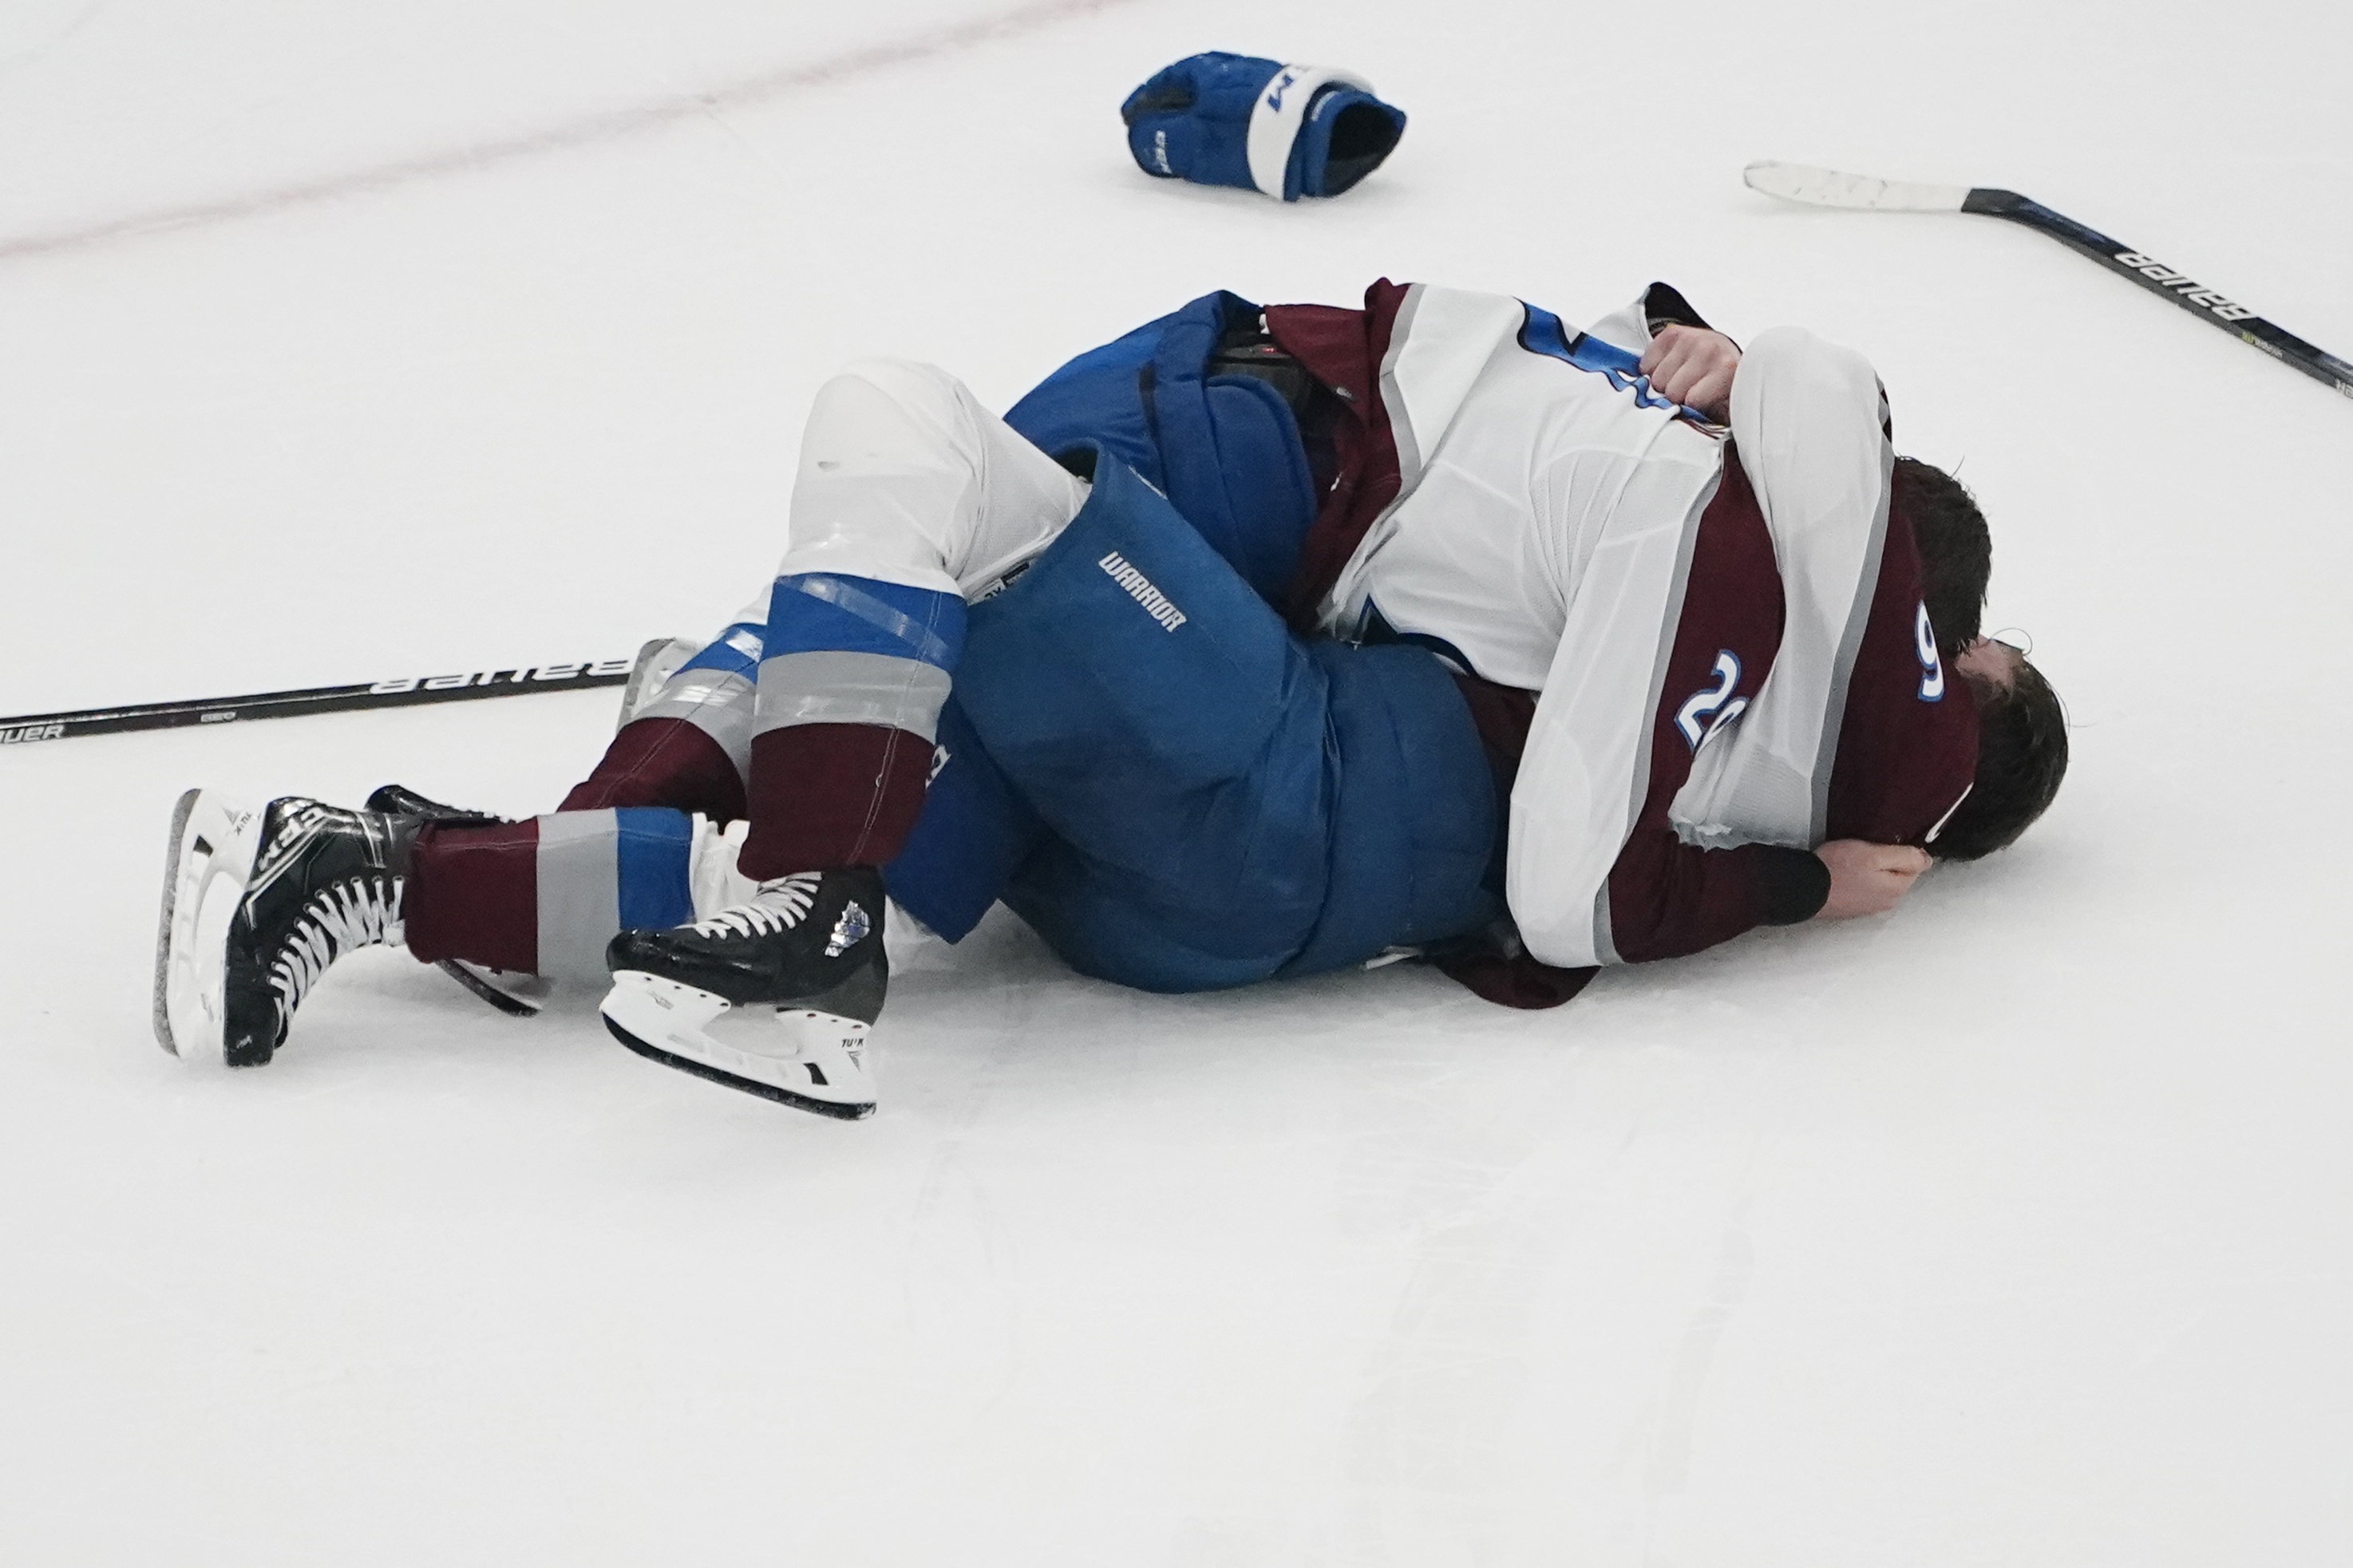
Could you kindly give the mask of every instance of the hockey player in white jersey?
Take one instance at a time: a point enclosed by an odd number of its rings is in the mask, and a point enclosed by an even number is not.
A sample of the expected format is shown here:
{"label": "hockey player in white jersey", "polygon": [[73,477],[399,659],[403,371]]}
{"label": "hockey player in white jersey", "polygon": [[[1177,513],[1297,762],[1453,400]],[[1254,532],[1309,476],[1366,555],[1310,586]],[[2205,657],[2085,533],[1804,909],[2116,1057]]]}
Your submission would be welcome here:
{"label": "hockey player in white jersey", "polygon": [[2065,760],[2054,698],[2016,655],[1975,637],[1985,557],[1982,521],[1943,475],[1895,463],[1877,382],[1860,357],[1788,329],[1759,336],[1746,357],[1663,289],[1584,333],[1510,298],[1381,282],[1360,310],[1207,298],[1065,366],[1001,421],[931,366],[868,361],[822,389],[802,445],[786,557],[767,592],[658,689],[554,814],[495,823],[395,795],[366,814],[285,800],[251,814],[193,793],[175,826],[158,983],[158,1034],[183,1054],[267,1061],[307,989],[340,951],[400,932],[418,958],[608,984],[607,1026],[640,1054],[759,1094],[840,1116],[873,1108],[861,1046],[887,991],[886,902],[952,941],[1002,899],[1080,970],[1153,990],[1223,986],[1418,951],[1488,996],[1526,1006],[1564,1001],[1599,964],[1691,952],[1758,924],[1886,908],[1934,852],[1968,858],[2009,842],[2047,805]]}

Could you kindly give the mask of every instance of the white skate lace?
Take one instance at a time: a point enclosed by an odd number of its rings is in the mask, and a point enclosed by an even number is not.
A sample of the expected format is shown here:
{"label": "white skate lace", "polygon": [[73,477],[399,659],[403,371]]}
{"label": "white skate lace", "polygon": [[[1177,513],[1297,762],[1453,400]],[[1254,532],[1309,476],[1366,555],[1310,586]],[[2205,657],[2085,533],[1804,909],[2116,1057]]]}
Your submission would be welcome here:
{"label": "white skate lace", "polygon": [[270,981],[280,998],[282,1017],[290,1016],[337,957],[358,948],[398,940],[402,927],[400,913],[403,879],[367,876],[335,882],[315,892],[301,911],[271,966]]}
{"label": "white skate lace", "polygon": [[726,909],[694,924],[691,929],[705,936],[754,936],[787,931],[798,925],[813,907],[823,873],[805,872],[762,883],[753,901]]}

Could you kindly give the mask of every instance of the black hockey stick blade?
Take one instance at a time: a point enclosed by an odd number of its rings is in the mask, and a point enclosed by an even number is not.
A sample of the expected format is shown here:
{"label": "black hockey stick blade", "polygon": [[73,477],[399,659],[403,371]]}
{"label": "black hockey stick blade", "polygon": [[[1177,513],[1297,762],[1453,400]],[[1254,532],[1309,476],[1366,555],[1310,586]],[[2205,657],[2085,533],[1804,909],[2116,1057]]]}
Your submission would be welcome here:
{"label": "black hockey stick blade", "polygon": [[628,679],[634,659],[625,658],[433,676],[400,678],[367,683],[289,690],[234,697],[0,718],[0,747],[101,734],[502,697],[621,685]]}
{"label": "black hockey stick blade", "polygon": [[2325,352],[2189,276],[2015,192],[1881,180],[1799,164],[1763,162],[1748,164],[1743,177],[1750,188],[1787,200],[1852,210],[1964,212],[1999,217],[2034,229],[2344,395],[2353,398],[2353,364]]}

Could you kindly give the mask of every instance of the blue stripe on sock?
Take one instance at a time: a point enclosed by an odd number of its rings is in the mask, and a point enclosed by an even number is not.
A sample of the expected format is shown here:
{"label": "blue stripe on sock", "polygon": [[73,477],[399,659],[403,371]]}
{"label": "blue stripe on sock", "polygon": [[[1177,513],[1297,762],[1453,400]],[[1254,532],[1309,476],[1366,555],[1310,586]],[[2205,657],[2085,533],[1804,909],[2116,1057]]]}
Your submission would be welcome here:
{"label": "blue stripe on sock", "polygon": [[681,671],[706,669],[751,677],[763,656],[765,628],[764,623],[733,623],[719,634],[711,643],[680,667]]}
{"label": "blue stripe on sock", "polygon": [[686,814],[668,808],[619,808],[615,813],[617,829],[616,847],[619,925],[624,929],[660,929],[690,922],[694,917],[689,873],[691,824]]}
{"label": "blue stripe on sock", "polygon": [[763,655],[768,658],[801,652],[854,652],[914,658],[953,673],[964,640],[965,606],[960,596],[866,578],[821,573],[778,577],[773,592]]}

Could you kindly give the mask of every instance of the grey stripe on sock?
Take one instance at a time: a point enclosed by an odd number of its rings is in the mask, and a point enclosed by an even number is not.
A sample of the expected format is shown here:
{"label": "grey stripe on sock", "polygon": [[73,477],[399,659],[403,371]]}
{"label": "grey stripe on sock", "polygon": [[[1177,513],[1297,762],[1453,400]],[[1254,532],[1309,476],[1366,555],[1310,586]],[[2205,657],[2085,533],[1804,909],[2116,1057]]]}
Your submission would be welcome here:
{"label": "grey stripe on sock", "polygon": [[881,725],[904,730],[928,740],[934,739],[939,713],[952,688],[947,672],[923,661],[882,655],[829,651],[786,654],[765,660],[759,668],[754,733],[804,724],[832,723]]}
{"label": "grey stripe on sock", "polygon": [[672,676],[658,699],[641,710],[639,718],[681,718],[701,729],[722,747],[747,783],[755,699],[754,685],[748,677],[730,672],[697,669]]}
{"label": "grey stripe on sock", "polygon": [[552,978],[602,985],[610,978],[604,961],[605,948],[618,930],[617,820],[613,809],[558,813],[539,816],[536,885],[538,973]]}

